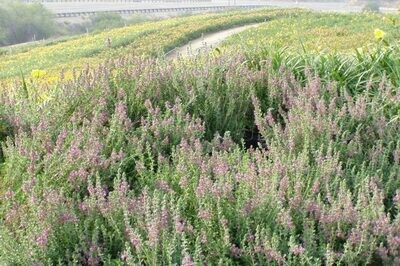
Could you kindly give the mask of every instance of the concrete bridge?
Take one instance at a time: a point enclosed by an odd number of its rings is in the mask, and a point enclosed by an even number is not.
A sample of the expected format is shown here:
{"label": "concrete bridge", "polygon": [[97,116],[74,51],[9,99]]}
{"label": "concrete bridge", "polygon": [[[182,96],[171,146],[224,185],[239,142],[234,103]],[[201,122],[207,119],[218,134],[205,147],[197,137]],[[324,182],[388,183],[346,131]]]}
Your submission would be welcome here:
{"label": "concrete bridge", "polygon": [[212,11],[218,11],[235,8],[236,9],[251,9],[265,7],[267,6],[263,5],[242,5],[228,6],[206,6],[172,7],[146,8],[121,9],[103,10],[97,10],[89,11],[91,10],[83,11],[72,11],[58,12],[54,14],[59,18],[63,18],[85,16],[92,15],[102,13],[107,13],[130,14],[137,14],[160,13],[178,13],[189,12]]}
{"label": "concrete bridge", "polygon": [[[231,8],[253,8],[265,6],[271,6],[287,8],[303,8],[320,11],[341,12],[358,12],[362,11],[362,4],[352,4],[347,1],[324,1],[324,2],[300,0],[205,0],[68,0],[25,0],[28,2],[42,2],[43,5],[60,18],[76,17],[101,13],[117,13],[124,14],[147,13],[176,13],[187,12],[216,11]],[[392,8],[381,8],[381,12],[392,12],[397,10]]]}

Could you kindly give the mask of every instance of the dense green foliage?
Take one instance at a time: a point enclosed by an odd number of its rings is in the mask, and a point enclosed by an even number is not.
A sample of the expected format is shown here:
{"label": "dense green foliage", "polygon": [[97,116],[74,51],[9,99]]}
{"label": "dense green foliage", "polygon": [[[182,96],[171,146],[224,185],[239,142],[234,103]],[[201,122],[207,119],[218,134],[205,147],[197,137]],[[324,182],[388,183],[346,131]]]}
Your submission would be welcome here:
{"label": "dense green foliage", "polygon": [[57,86],[49,88],[34,79],[3,91],[0,101],[0,126],[4,125],[2,146],[4,161],[1,165],[0,204],[0,261],[10,265],[54,264],[101,265],[396,265],[400,263],[400,135],[399,48],[397,42],[380,37],[368,53],[353,52],[322,54],[284,50],[278,46],[253,49],[238,41],[236,48],[215,51],[209,55],[172,61],[167,59],[132,55],[105,62],[96,68],[87,68],[70,80],[62,80]]}
{"label": "dense green foliage", "polygon": [[134,25],[140,23],[153,20],[158,20],[155,18],[151,18],[147,16],[138,15],[134,15],[125,20],[120,14],[106,13],[102,13],[90,16],[89,19],[79,23],[72,23],[69,21],[65,21],[59,25],[64,31],[63,35],[77,35],[81,34],[94,33],[106,30],[108,30],[124,26]]}
{"label": "dense green foliage", "polygon": [[380,10],[380,5],[379,0],[368,0],[363,9],[364,11],[371,12],[379,12]]}
{"label": "dense green foliage", "polygon": [[125,25],[125,21],[120,15],[116,14],[101,14],[93,16],[90,19],[92,28],[96,30],[101,30],[110,29],[123,26]]}
{"label": "dense green foliage", "polygon": [[39,4],[24,4],[19,1],[1,0],[0,3],[0,46],[32,41],[39,40],[52,36],[55,31],[55,23],[52,14]]}

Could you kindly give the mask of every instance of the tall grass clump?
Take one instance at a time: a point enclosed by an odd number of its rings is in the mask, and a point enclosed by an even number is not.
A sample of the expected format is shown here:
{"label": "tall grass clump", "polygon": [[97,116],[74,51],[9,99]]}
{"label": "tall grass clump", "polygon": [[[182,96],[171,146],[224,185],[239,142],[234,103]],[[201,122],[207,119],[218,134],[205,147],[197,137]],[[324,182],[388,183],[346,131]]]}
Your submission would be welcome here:
{"label": "tall grass clump", "polygon": [[[166,60],[131,56],[106,62],[95,69],[87,68],[70,80],[61,80],[56,88],[41,88],[35,81],[27,82],[25,90],[17,83],[1,93],[0,122],[8,126],[2,146],[4,161],[1,165],[0,204],[0,258],[6,264],[40,264],[193,265],[321,265],[398,264],[400,251],[400,124],[398,78],[389,74],[384,64],[379,71],[387,73],[378,80],[370,75],[363,89],[355,90],[351,79],[339,84],[326,69],[325,76],[311,65],[302,72],[288,64],[279,64],[279,71],[275,70],[274,59],[269,57],[259,61],[257,67],[250,64],[245,54],[236,53],[194,58],[172,63]],[[257,141],[251,143],[247,132],[257,135]]]}
{"label": "tall grass clump", "polygon": [[325,82],[335,82],[341,87],[345,87],[349,89],[351,93],[364,90],[366,86],[371,82],[376,89],[381,80],[384,75],[392,85],[399,86],[400,74],[400,69],[398,66],[399,46],[395,45],[380,45],[376,48],[364,49],[358,49],[351,53],[330,52],[312,53],[304,51],[293,52],[289,49],[275,46],[246,51],[246,57],[250,66],[260,68],[260,63],[267,61],[271,61],[273,72],[279,72],[282,67],[290,69],[298,81],[306,82],[306,77],[305,72],[308,70],[316,74]]}

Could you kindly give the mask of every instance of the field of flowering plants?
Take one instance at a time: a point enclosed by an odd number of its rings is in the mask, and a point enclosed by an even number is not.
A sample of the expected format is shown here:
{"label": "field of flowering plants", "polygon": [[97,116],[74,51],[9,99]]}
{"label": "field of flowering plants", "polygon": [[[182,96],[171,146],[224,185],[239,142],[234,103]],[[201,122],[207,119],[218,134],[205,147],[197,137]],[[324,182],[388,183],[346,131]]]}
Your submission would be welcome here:
{"label": "field of flowering plants", "polygon": [[29,76],[34,69],[47,70],[46,80],[51,81],[57,80],[59,71],[68,70],[71,76],[71,68],[83,69],[87,64],[98,65],[103,61],[112,58],[118,58],[126,54],[149,55],[155,56],[163,54],[174,48],[206,33],[245,24],[270,20],[280,17],[299,14],[299,10],[276,10],[241,11],[205,14],[193,16],[181,17],[160,21],[144,23],[87,35],[68,40],[33,47],[0,56],[0,79],[19,77],[23,74]]}
{"label": "field of flowering plants", "polygon": [[[355,14],[317,13],[301,11],[303,12],[296,12],[296,16],[292,15],[286,16],[276,19],[264,24],[255,30],[243,32],[238,36],[233,37],[225,43],[225,46],[236,46],[240,45],[244,50],[272,47],[284,47],[290,51],[303,51],[311,53],[326,53],[334,51],[338,51],[342,53],[347,53],[352,52],[357,49],[361,50],[367,50],[371,44],[374,49],[375,43],[374,29],[380,29],[387,33],[386,37],[390,40],[400,38],[399,19],[398,15],[383,15],[372,13]],[[268,38],[262,37],[269,36]]]}
{"label": "field of flowering plants", "polygon": [[[337,15],[311,13],[303,11],[264,10],[206,15],[226,26],[241,23],[243,15],[249,22],[267,17],[275,12],[288,15],[232,37],[222,47],[209,54],[172,61],[151,51],[181,43],[187,38],[196,36],[202,26],[190,17],[167,21],[162,34],[155,28],[144,36],[134,53],[125,53],[124,48],[112,50],[113,58],[93,57],[98,66],[84,68],[70,78],[60,76],[57,84],[49,85],[27,79],[6,85],[0,91],[0,265],[311,265],[400,265],[400,50],[396,28],[398,17],[384,18],[379,15]],[[38,68],[32,63],[25,69],[37,78],[45,76],[45,69],[57,69],[62,59],[55,48]],[[275,24],[280,19],[281,25],[298,24],[304,34],[285,27],[289,35]],[[34,52],[15,56],[15,65],[22,56],[34,56]],[[176,32],[174,42],[165,40],[171,32]],[[15,75],[2,68],[3,78]],[[335,16],[348,20],[340,26]],[[358,30],[363,38],[351,38]],[[54,48],[35,47],[36,52]],[[62,62],[72,66],[75,58]],[[84,45],[92,45],[81,39],[76,39]],[[296,35],[303,38],[303,49]],[[337,32],[336,38],[325,32]],[[147,41],[163,35],[159,41]]]}

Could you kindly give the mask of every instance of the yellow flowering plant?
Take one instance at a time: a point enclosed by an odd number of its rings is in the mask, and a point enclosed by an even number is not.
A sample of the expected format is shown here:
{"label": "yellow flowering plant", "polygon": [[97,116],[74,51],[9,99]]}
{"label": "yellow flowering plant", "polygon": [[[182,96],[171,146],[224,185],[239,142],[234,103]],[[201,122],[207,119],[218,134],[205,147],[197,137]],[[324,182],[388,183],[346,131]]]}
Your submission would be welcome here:
{"label": "yellow flowering plant", "polygon": [[31,76],[31,77],[36,79],[40,79],[46,76],[47,72],[45,70],[35,69],[33,71],[32,69]]}
{"label": "yellow flowering plant", "polygon": [[377,40],[383,40],[385,38],[386,34],[387,33],[382,30],[378,28],[374,30],[374,35]]}

